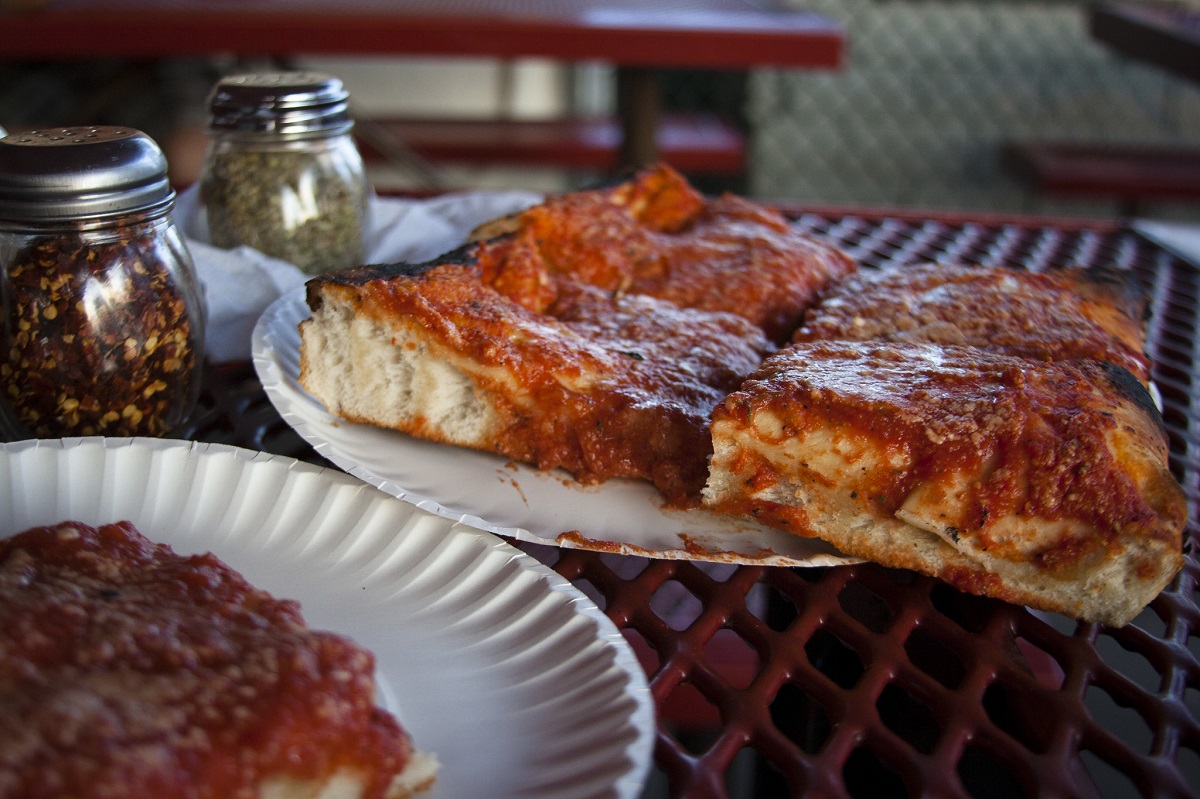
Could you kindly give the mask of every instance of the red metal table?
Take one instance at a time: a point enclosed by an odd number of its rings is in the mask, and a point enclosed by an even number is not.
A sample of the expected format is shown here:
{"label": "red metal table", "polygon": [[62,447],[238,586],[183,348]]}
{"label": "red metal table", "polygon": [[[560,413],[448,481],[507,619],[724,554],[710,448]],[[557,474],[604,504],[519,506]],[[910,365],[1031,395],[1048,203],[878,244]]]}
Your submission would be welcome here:
{"label": "red metal table", "polygon": [[747,69],[752,67],[835,68],[841,64],[844,34],[841,25],[824,15],[781,8],[769,0],[377,0],[290,0],[284,3],[267,0],[50,0],[40,11],[0,13],[0,59],[74,59],[87,57],[158,58],[219,53],[280,58],[304,54],[513,57],[542,57],[572,62],[603,61],[618,64],[618,111],[622,121],[625,164],[644,164],[655,160],[655,134],[660,116],[656,67]]}
{"label": "red metal table", "polygon": [[[833,240],[868,267],[931,260],[1028,266],[1113,263],[1132,270],[1151,298],[1148,348],[1170,438],[1172,468],[1189,497],[1187,560],[1181,575],[1133,624],[1112,630],[960,593],[935,580],[869,564],[817,569],[712,565],[536,547],[525,547],[595,599],[632,643],[646,668],[659,714],[651,794],[693,798],[801,796],[840,797],[911,796],[1031,797],[1196,796],[1200,782],[1200,560],[1196,548],[1200,515],[1200,268],[1115,225],[1037,219],[879,214],[824,209],[792,212],[799,227]],[[203,404],[187,434],[197,439],[230,443],[320,462],[319,457],[278,417],[248,363],[212,367]]]}

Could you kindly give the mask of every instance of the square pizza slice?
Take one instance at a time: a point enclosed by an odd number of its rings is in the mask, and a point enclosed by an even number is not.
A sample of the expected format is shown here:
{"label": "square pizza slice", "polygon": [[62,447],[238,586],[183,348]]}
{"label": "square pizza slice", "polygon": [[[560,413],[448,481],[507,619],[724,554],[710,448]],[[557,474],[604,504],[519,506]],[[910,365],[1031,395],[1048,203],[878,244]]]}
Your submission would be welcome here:
{"label": "square pizza slice", "polygon": [[707,427],[711,409],[774,349],[755,325],[733,314],[681,308],[652,297],[629,295],[614,298],[601,289],[564,278],[524,279],[511,270],[487,277],[475,259],[454,254],[444,262],[418,267],[363,267],[309,282],[310,317],[302,322],[301,384],[333,414],[351,421],[395,429],[420,438],[491,452],[545,469],[563,468],[584,484],[624,477],[651,481],[672,505],[697,504],[712,446]]}
{"label": "square pizza slice", "polygon": [[1145,298],[1129,272],[1116,269],[1065,267],[1036,272],[1019,268],[929,263],[859,271],[834,285],[808,313],[803,326],[794,334],[793,341],[846,340],[904,341],[967,345],[1030,358],[1056,360],[1087,358],[1103,360],[1122,366],[1144,383],[1149,383],[1149,362],[1144,351]]}
{"label": "square pizza slice", "polygon": [[128,520],[96,527],[65,520],[0,539],[0,796],[30,799],[132,797],[164,799],[235,799],[239,797],[405,799],[423,794],[435,784],[439,767],[435,754],[419,751],[396,717],[376,704],[375,660],[371,652],[345,636],[307,626],[297,602],[262,591],[212,553],[185,555],[146,537]]}
{"label": "square pizza slice", "polygon": [[472,234],[476,240],[495,237],[516,257],[535,259],[550,274],[568,276],[614,294],[646,294],[679,306],[738,314],[759,326],[772,341],[784,343],[800,323],[804,312],[827,285],[853,272],[857,266],[843,251],[824,240],[799,232],[777,209],[729,193],[707,198],[668,165],[657,165],[610,186],[555,195],[521,213],[485,225]]}
{"label": "square pizza slice", "polygon": [[1187,514],[1184,493],[1167,468],[1168,445],[1161,419],[1144,386],[1125,369],[1099,360],[1038,361],[959,345],[840,341],[800,343],[775,353],[713,412],[711,474],[702,497],[717,512],[746,516],[794,534],[825,539],[847,554],[935,576],[962,590],[1112,625],[1127,624],[1182,567],[1182,534]]}
{"label": "square pizza slice", "polygon": [[492,452],[545,469],[564,468],[585,484],[623,477],[651,481],[672,505],[696,505],[705,480],[711,445],[707,425],[712,408],[796,328],[805,310],[827,283],[855,268],[838,249],[797,232],[775,211],[735,197],[705,198],[665,165],[609,187],[565,194],[478,230],[471,243],[428,264],[365,266],[315,278],[306,287],[311,316],[301,324],[301,384],[336,417],[391,428],[425,439]]}

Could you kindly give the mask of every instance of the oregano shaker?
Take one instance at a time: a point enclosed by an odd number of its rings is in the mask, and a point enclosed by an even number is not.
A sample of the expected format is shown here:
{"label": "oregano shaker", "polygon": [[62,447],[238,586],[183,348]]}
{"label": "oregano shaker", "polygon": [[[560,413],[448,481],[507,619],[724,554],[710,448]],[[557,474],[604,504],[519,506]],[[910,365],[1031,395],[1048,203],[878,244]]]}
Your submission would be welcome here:
{"label": "oregano shaker", "polygon": [[150,136],[131,128],[101,126],[52,129],[12,134],[0,139],[0,430],[7,438],[168,435],[189,417],[197,402],[204,343],[204,310],[192,259],[171,214],[176,196],[168,181],[166,157]]}
{"label": "oregano shaker", "polygon": [[216,83],[209,97],[209,142],[199,180],[199,191],[211,243],[224,249],[246,244],[315,274],[362,263],[369,192],[363,161],[352,136],[353,121],[349,108],[349,94],[339,79],[314,72],[277,72],[227,76]]}

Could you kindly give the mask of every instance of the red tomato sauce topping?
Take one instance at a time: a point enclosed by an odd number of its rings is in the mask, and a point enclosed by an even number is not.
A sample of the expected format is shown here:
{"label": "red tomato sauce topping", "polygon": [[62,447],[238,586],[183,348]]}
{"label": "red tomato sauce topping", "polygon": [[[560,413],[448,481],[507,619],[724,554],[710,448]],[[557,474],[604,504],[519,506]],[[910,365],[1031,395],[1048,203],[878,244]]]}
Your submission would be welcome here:
{"label": "red tomato sauce topping", "polygon": [[394,718],[374,705],[373,656],[344,637],[307,628],[295,601],[277,599],[253,586],[212,554],[182,556],[145,538],[128,521],[96,528],[67,521],[0,541],[0,797],[214,797],[257,797],[260,783],[268,778],[321,779],[340,769],[352,770],[365,784],[364,797],[378,797],[409,758],[412,744]]}

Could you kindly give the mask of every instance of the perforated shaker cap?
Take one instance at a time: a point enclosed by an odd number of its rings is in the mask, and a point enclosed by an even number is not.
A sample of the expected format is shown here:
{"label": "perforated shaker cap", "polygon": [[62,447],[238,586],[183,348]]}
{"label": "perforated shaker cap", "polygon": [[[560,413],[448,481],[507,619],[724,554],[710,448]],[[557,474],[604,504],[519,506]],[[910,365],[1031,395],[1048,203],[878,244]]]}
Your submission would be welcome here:
{"label": "perforated shaker cap", "polygon": [[349,93],[339,79],[319,72],[271,72],[228,76],[217,82],[209,96],[209,128],[214,131],[239,134],[272,134],[278,137],[299,139],[340,134],[352,129],[353,121],[349,108]]}
{"label": "perforated shaker cap", "polygon": [[149,213],[167,210],[172,206],[175,195],[167,176],[167,160],[155,141],[140,131],[129,127],[96,126],[48,129],[10,134],[0,139],[0,223],[43,222],[98,219],[138,212]]}

